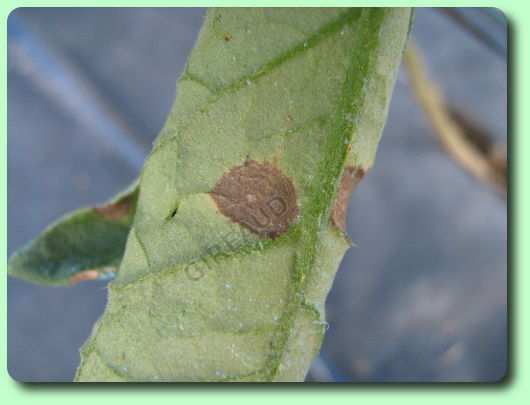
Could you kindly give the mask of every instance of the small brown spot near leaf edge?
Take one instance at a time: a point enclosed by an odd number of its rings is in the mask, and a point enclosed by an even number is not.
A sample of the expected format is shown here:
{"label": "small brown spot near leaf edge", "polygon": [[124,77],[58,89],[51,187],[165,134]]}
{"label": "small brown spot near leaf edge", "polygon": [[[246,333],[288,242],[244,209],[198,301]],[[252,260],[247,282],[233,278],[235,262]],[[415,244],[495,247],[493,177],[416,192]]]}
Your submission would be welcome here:
{"label": "small brown spot near leaf edge", "polygon": [[93,207],[94,211],[99,215],[112,220],[119,220],[126,216],[129,212],[132,202],[132,197],[126,197],[116,203],[99,206]]}
{"label": "small brown spot near leaf edge", "polygon": [[224,38],[224,40],[228,42],[229,41],[234,38],[232,37],[234,36],[227,34],[229,35],[225,35]]}
{"label": "small brown spot near leaf edge", "polygon": [[297,217],[299,211],[295,187],[292,180],[279,169],[269,162],[259,162],[248,158],[243,165],[234,167],[224,174],[217,182],[211,191],[211,195],[221,213],[252,232],[263,237],[275,238],[286,232]]}
{"label": "small brown spot near leaf edge", "polygon": [[115,272],[117,268],[113,267],[105,267],[101,269],[90,269],[82,271],[69,278],[68,283],[70,285],[74,284],[81,281],[90,280],[98,280],[102,272]]}
{"label": "small brown spot near leaf edge", "polygon": [[346,211],[351,195],[357,184],[365,175],[365,169],[359,168],[352,166],[348,167],[346,167],[341,178],[339,187],[332,211],[331,220],[332,224],[338,228],[342,233],[347,234],[346,229]]}

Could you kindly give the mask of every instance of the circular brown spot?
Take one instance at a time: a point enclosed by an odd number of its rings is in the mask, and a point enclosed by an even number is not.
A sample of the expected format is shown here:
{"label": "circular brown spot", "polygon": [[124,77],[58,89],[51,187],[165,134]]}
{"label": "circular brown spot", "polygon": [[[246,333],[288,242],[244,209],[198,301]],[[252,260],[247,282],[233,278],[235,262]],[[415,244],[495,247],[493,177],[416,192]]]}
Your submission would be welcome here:
{"label": "circular brown spot", "polygon": [[274,238],[287,231],[290,225],[295,219],[298,213],[298,208],[295,189],[292,180],[269,162],[259,162],[247,159],[244,164],[233,168],[222,176],[210,192],[221,213],[255,233],[259,235]]}

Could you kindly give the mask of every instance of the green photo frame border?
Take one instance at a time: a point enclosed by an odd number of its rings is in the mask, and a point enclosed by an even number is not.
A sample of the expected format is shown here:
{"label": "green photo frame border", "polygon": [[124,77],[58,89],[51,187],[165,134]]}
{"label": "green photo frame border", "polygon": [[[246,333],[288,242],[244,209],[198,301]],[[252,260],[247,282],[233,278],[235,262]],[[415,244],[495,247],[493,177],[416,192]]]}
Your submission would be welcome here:
{"label": "green photo frame border", "polygon": [[[396,383],[266,384],[227,385],[223,384],[58,384],[18,383],[10,377],[7,370],[7,308],[0,310],[1,340],[4,350],[0,351],[0,361],[3,365],[0,380],[0,393],[7,404],[14,404],[30,400],[37,401],[41,404],[92,404],[97,401],[123,401],[130,405],[147,401],[191,401],[195,403],[236,404],[268,404],[272,401],[298,401],[309,404],[331,401],[349,401],[392,404],[446,404],[456,400],[472,400],[484,405],[491,404],[527,402],[530,397],[530,372],[530,350],[523,342],[530,342],[530,297],[524,294],[524,289],[529,287],[530,250],[523,249],[530,241],[530,214],[521,208],[530,205],[530,191],[522,181],[529,176],[530,159],[524,160],[525,152],[530,154],[530,137],[522,134],[530,134],[530,79],[523,74],[530,71],[530,3],[522,0],[472,1],[461,4],[445,1],[430,2],[424,1],[333,1],[329,2],[309,0],[267,1],[218,0],[204,1],[104,1],[100,0],[69,2],[64,0],[42,1],[20,1],[4,0],[0,5],[0,14],[3,28],[0,32],[2,78],[0,86],[3,93],[1,114],[2,120],[0,151],[0,222],[2,226],[0,255],[4,268],[7,261],[7,20],[13,10],[20,7],[145,7],[254,6],[404,6],[427,7],[437,6],[496,7],[506,15],[509,35],[508,66],[508,143],[509,165],[508,229],[509,330],[508,369],[506,376],[498,383],[410,383],[406,384]],[[7,307],[7,270],[2,271],[2,303]]]}

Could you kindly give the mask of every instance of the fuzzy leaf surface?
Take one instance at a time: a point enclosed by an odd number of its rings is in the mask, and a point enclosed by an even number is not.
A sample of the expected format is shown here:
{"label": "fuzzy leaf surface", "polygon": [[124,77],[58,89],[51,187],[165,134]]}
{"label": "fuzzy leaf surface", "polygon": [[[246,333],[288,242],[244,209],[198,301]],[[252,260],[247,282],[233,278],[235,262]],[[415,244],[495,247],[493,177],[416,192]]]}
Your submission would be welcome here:
{"label": "fuzzy leaf surface", "polygon": [[[347,173],[364,173],[370,169],[385,119],[389,100],[412,19],[411,9],[341,8],[211,8],[182,77],[178,80],[178,95],[165,125],[143,169],[137,210],[117,279],[110,284],[107,308],[81,351],[82,357],[76,381],[302,381],[325,333],[324,302],[339,263],[351,241],[330,220],[338,190],[342,177],[347,167],[357,168]],[[250,207],[276,188],[281,189],[288,205],[295,200],[297,207],[288,207],[290,222],[262,232],[253,232]]]}

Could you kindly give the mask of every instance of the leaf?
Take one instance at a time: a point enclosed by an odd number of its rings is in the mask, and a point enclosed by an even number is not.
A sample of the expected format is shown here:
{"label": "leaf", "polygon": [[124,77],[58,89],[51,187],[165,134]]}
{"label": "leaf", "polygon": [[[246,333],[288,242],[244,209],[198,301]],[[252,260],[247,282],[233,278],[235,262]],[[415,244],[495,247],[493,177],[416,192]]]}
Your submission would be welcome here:
{"label": "leaf", "polygon": [[45,231],[27,245],[15,253],[8,262],[8,274],[36,284],[59,286],[72,284],[82,280],[91,279],[101,280],[114,278],[116,269],[119,265],[123,256],[128,233],[134,216],[138,194],[138,181],[105,205],[81,209],[67,215],[48,227]]}
{"label": "leaf", "polygon": [[302,381],[325,333],[324,302],[339,263],[350,242],[340,228],[348,195],[358,179],[371,168],[412,16],[411,9],[222,8],[209,11],[202,31],[178,85],[178,96],[167,121],[142,171],[138,208],[117,279],[110,283],[107,307],[81,351],[82,357],[76,381]]}

